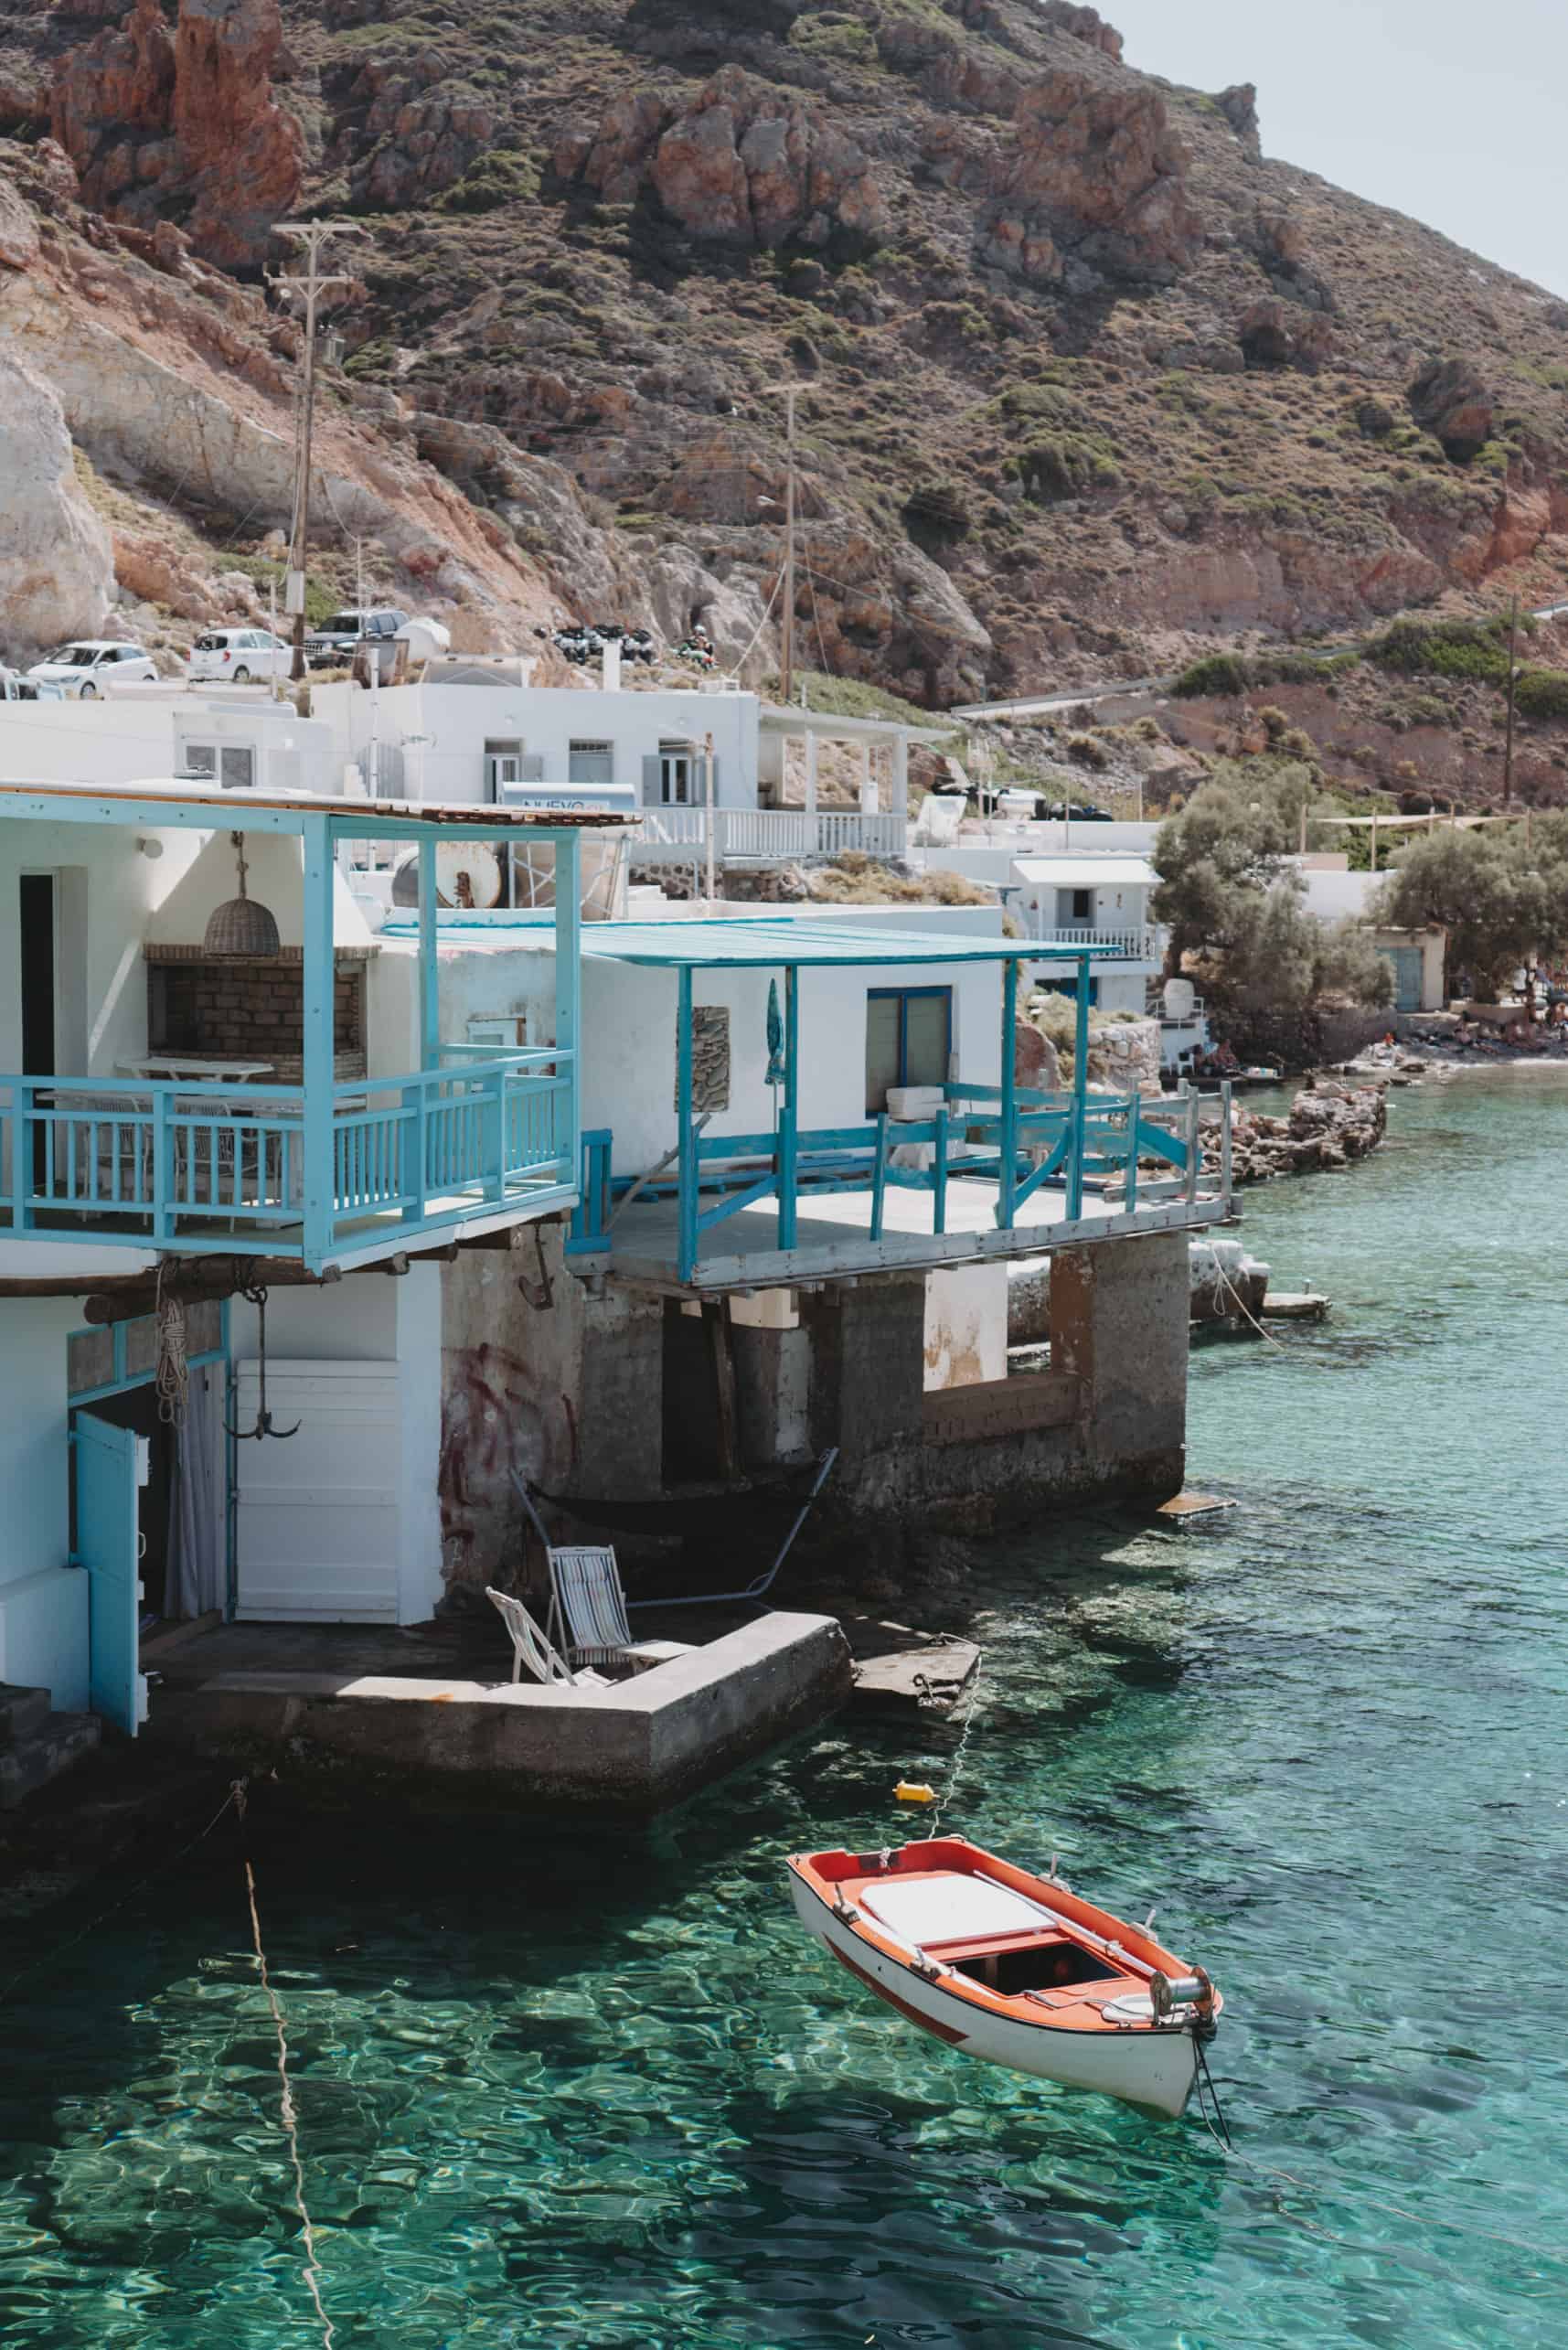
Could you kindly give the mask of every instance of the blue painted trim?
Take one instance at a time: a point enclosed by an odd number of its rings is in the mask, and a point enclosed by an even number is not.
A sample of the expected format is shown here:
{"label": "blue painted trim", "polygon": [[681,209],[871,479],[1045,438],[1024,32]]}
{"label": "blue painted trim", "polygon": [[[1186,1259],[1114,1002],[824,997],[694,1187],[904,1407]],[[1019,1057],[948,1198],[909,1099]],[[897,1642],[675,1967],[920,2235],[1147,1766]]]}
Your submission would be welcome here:
{"label": "blue painted trim", "polygon": [[873,1166],[870,1237],[874,1242],[881,1238],[888,1171],[887,1161],[887,1148],[888,1115],[884,1112],[877,1116],[875,1153]]}
{"label": "blue painted trim", "polygon": [[784,1043],[784,1091],[779,1138],[778,1172],[779,1197],[778,1246],[795,1248],[797,1239],[799,1015],[797,966],[785,966]]}
{"label": "blue painted trim", "polygon": [[897,1073],[893,1082],[901,1088],[912,1083],[909,1072],[908,1010],[910,1002],[920,999],[941,999],[944,1009],[944,1035],[942,1057],[944,1078],[951,1063],[953,1031],[953,987],[933,985],[901,988],[874,988],[868,989],[868,1009],[875,1001],[892,1001],[898,1005],[897,1052]]}
{"label": "blue painted trim", "polygon": [[429,837],[421,840],[417,849],[421,1064],[425,1070],[438,1066],[440,1058],[439,970],[437,945],[437,912],[438,884],[435,839]]}
{"label": "blue painted trim", "polygon": [[949,1115],[945,1106],[936,1116],[932,1178],[933,1199],[933,1231],[940,1235],[946,1231],[949,1138]]}
{"label": "blue painted trim", "polygon": [[[102,1326],[84,1326],[67,1334],[67,1411],[102,1401],[154,1383],[155,1367],[134,1374],[128,1370],[128,1336],[132,1322],[123,1320],[108,1326],[112,1341],[113,1375],[109,1383],[89,1389],[70,1391],[69,1382],[69,1349],[77,1338],[101,1336]],[[192,1370],[228,1363],[229,1341],[229,1305],[227,1299],[220,1302],[220,1332],[219,1347],[187,1357],[187,1367]],[[153,1317],[134,1317],[140,1321]]]}
{"label": "blue painted trim", "polygon": [[1001,1166],[995,1220],[999,1229],[1011,1230],[1014,1219],[1018,1151],[1018,1091],[1016,1076],[1016,1032],[1019,964],[1015,958],[1005,964],[1001,1020],[1001,1121],[1000,1148]]}
{"label": "blue painted trim", "polygon": [[682,1283],[691,1280],[698,1259],[698,1139],[693,1130],[693,983],[691,965],[680,966],[677,981],[677,1101],[679,1190],[679,1225],[677,1271]]}
{"label": "blue painted trim", "polygon": [[1072,1110],[1072,1144],[1067,1170],[1067,1213],[1069,1222],[1076,1222],[1081,1217],[1083,1190],[1083,1159],[1087,1096],[1087,1065],[1089,1047],[1089,957],[1079,957],[1075,1030],[1075,1052]]}
{"label": "blue painted trim", "polygon": [[336,864],[328,825],[324,817],[306,819],[303,889],[303,1127],[302,1163],[304,1199],[302,1260],[312,1270],[321,1271],[330,1253],[336,1208],[336,1180],[334,1125],[335,898]]}
{"label": "blue painted trim", "polygon": [[565,1125],[571,1170],[580,1166],[581,1127],[581,883],[580,835],[571,831],[557,838],[555,851],[555,1043],[560,1052],[572,1055],[569,1066],[571,1087]]}

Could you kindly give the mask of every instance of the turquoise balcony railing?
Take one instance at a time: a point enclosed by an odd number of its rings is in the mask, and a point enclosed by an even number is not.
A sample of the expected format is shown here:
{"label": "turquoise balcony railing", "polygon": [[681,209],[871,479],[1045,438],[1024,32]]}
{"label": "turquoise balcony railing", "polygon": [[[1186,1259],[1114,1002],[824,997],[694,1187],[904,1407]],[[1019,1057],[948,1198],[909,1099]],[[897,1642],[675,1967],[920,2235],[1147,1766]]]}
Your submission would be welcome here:
{"label": "turquoise balcony railing", "polygon": [[[677,1269],[681,1281],[692,1280],[703,1234],[746,1208],[776,1202],[778,1249],[799,1245],[798,1208],[803,1199],[840,1191],[870,1193],[869,1243],[882,1240],[887,1196],[892,1190],[928,1193],[933,1235],[947,1233],[950,1185],[958,1180],[994,1184],[996,1228],[1007,1234],[1036,1220],[1021,1212],[1043,1188],[1061,1192],[1061,1221],[1074,1226],[1083,1218],[1085,1193],[1114,1191],[1118,1215],[1163,1203],[1198,1210],[1202,1163],[1199,1096],[1192,1092],[1157,1101],[1138,1095],[1013,1090],[1009,1106],[1000,1087],[948,1084],[941,1110],[925,1121],[892,1120],[885,1115],[844,1128],[694,1136],[684,1169],[637,1178],[612,1175],[613,1134],[603,1128],[583,1133],[579,1208],[570,1247],[579,1256],[613,1250],[615,1212],[622,1202],[673,1201],[677,1210]],[[1219,1190],[1230,1188],[1222,1167]]]}
{"label": "turquoise balcony railing", "polygon": [[250,1100],[244,1086],[93,1077],[0,1075],[0,1160],[10,1236],[58,1240],[65,1236],[168,1251],[293,1256],[309,1266],[386,1253],[389,1243],[443,1237],[473,1222],[574,1197],[573,1053],[555,1049],[498,1055],[485,1046],[481,1056],[455,1048],[453,1066],[335,1084],[324,1101],[299,1086],[267,1086]]}

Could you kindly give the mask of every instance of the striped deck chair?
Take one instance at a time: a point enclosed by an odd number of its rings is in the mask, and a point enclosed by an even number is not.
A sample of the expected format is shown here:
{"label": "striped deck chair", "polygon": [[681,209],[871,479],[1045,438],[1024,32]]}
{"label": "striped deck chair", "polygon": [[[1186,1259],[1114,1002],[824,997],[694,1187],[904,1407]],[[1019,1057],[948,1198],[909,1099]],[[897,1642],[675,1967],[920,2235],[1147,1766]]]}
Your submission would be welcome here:
{"label": "striped deck chair", "polygon": [[633,1639],[615,1555],[612,1547],[547,1547],[552,1595],[549,1623],[549,1638],[559,1640],[574,1665],[624,1665],[638,1672],[690,1652],[691,1643]]}
{"label": "striped deck chair", "polygon": [[501,1615],[514,1649],[512,1684],[518,1683],[525,1663],[534,1679],[545,1684],[603,1687],[610,1685],[602,1675],[589,1668],[573,1672],[539,1627],[526,1607],[519,1600],[489,1586],[485,1593]]}

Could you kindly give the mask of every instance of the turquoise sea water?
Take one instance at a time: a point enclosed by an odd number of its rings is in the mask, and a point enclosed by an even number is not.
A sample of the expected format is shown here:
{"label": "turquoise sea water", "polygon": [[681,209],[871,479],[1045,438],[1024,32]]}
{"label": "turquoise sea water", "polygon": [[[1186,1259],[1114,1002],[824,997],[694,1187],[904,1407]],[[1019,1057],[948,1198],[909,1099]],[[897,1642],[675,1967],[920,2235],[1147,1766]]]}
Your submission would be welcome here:
{"label": "turquoise sea water", "polygon": [[[253,1838],[269,1950],[291,2035],[306,2184],[337,2344],[382,2350],[653,2350],[1089,2345],[1104,2350],[1560,2345],[1568,2336],[1568,1973],[1559,1951],[1568,1877],[1563,1180],[1568,1171],[1568,1082],[1512,1074],[1397,1095],[1388,1149],[1358,1170],[1249,1195],[1246,1236],[1287,1287],[1313,1279],[1336,1299],[1328,1325],[1194,1358],[1191,1476],[1243,1504],[1215,1532],[1162,1536],[1105,1514],[1041,1526],[992,1554],[987,1681],[952,1823],[1028,1859],[1061,1850],[1067,1875],[1212,1968],[1229,2000],[1215,2061],[1238,2152],[1227,2160],[1195,2118],[1167,2123],[976,2066],[901,2026],[794,1928],[778,1863],[796,1846],[895,1840],[894,1779],[944,1773],[954,1735],[832,1731],[697,1803],[649,1836],[541,1834],[509,1818],[386,1832],[374,1817],[307,1826],[262,1803]],[[0,2340],[15,2350],[304,2350],[322,2338],[304,2291],[271,2039],[231,1847],[213,1839],[0,2010]]]}

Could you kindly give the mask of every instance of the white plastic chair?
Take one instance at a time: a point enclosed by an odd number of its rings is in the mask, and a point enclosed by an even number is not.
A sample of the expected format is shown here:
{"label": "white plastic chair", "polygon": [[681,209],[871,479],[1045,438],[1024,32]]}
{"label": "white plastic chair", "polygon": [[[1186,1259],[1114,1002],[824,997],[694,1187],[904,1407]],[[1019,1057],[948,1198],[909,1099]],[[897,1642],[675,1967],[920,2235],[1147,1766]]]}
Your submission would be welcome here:
{"label": "white plastic chair", "polygon": [[500,1614],[512,1641],[514,1654],[512,1683],[518,1684],[525,1663],[534,1678],[544,1685],[563,1684],[582,1687],[604,1687],[610,1685],[602,1675],[592,1670],[571,1671],[520,1601],[490,1586],[485,1593]]}

